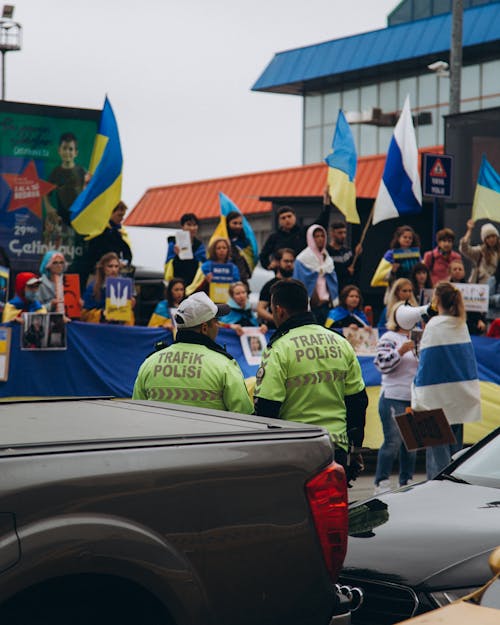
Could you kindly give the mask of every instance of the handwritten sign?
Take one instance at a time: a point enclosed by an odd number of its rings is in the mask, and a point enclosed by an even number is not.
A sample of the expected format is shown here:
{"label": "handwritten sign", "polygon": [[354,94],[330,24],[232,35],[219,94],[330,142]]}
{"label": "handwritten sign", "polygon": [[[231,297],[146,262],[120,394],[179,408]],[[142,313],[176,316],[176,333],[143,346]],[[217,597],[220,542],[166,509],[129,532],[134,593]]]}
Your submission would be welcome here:
{"label": "handwritten sign", "polygon": [[443,410],[441,408],[427,411],[416,411],[410,410],[402,415],[395,415],[395,419],[407,450],[410,451],[447,444],[455,444],[456,440]]}
{"label": "handwritten sign", "polygon": [[78,274],[63,274],[64,296],[64,300],[65,312],[67,316],[72,319],[79,319],[81,316],[81,304],[80,279]]}
{"label": "handwritten sign", "polygon": [[364,356],[371,355],[375,355],[379,334],[377,328],[365,327],[354,328],[346,327],[342,329],[343,335],[352,346],[357,355]]}
{"label": "handwritten sign", "polygon": [[454,286],[461,291],[466,312],[488,312],[489,296],[489,284],[471,284],[455,283]]}

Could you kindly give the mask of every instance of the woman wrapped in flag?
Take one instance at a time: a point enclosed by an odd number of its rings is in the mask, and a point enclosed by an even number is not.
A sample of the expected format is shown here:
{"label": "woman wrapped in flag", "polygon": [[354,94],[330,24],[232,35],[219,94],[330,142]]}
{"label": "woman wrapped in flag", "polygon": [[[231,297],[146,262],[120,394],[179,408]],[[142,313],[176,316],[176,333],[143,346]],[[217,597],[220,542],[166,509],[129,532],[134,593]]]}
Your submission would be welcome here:
{"label": "woman wrapped in flag", "polygon": [[456,444],[431,447],[426,449],[426,463],[427,477],[431,479],[450,462],[452,454],[461,449],[463,445],[463,423],[481,420],[480,389],[475,355],[466,323],[466,314],[461,292],[449,282],[439,282],[435,289],[432,307],[438,310],[438,315],[431,318],[424,329],[419,350],[420,357],[417,371],[412,387],[412,409],[417,410],[428,410],[442,408],[456,438]]}
{"label": "woman wrapped in flag", "polygon": [[310,300],[310,309],[319,324],[324,325],[328,316],[330,309],[338,304],[338,283],[333,260],[326,249],[327,237],[325,228],[317,224],[313,224],[307,230],[306,236],[307,246],[297,257],[295,261],[293,277],[305,284]]}

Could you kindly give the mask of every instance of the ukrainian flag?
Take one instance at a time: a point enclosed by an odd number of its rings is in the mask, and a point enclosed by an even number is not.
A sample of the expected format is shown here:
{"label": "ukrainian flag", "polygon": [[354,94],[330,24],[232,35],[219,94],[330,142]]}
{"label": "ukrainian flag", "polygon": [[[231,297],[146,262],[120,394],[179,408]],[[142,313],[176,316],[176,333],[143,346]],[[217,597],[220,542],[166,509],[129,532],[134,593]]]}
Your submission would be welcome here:
{"label": "ukrainian flag", "polygon": [[328,189],[332,203],[345,215],[347,222],[359,224],[360,220],[356,205],[356,198],[355,177],[357,165],[357,154],[351,130],[342,110],[339,110],[337,122],[332,145],[332,152],[324,159],[328,166]]}
{"label": "ukrainian flag", "polygon": [[76,231],[90,239],[102,233],[107,225],[113,209],[121,199],[122,173],[123,161],[117,123],[111,106],[107,97],[106,97],[96,138],[94,144],[89,171],[92,175],[89,183],[76,199],[70,208],[71,224]]}
{"label": "ukrainian flag", "polygon": [[472,220],[483,219],[489,219],[498,222],[500,221],[500,176],[488,161],[485,155],[483,155],[478,177],[472,208]]}
{"label": "ukrainian flag", "polygon": [[[252,272],[258,260],[258,248],[256,239],[252,227],[244,215],[242,215],[244,237],[247,243],[245,247],[239,248],[241,253],[245,258]],[[226,216],[233,211],[243,214],[232,200],[223,193],[219,192],[220,211],[221,215],[220,220],[209,242],[209,246],[215,238],[223,237],[229,239],[226,220]]]}

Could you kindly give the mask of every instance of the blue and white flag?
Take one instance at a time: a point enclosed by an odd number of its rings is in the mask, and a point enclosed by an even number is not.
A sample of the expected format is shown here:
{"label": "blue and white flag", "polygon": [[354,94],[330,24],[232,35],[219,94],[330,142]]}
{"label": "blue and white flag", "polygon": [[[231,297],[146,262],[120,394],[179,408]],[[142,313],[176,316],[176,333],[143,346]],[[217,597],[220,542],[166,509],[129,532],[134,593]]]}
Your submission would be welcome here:
{"label": "blue and white flag", "polygon": [[415,134],[411,114],[409,96],[407,96],[399,119],[395,127],[387,155],[385,166],[377,197],[374,204],[373,224],[389,219],[420,213],[422,208],[422,197],[421,186],[418,168],[418,152]]}
{"label": "blue and white flag", "polygon": [[449,423],[456,424],[481,420],[480,390],[476,360],[474,351],[466,324],[456,317],[445,315],[439,315],[430,319],[424,330],[419,348],[420,357],[417,373],[412,386],[412,408],[416,410],[429,410],[442,408]]}
{"label": "blue and white flag", "polygon": [[485,155],[483,155],[477,182],[472,209],[472,220],[483,219],[488,219],[498,222],[500,221],[500,176],[487,159]]}

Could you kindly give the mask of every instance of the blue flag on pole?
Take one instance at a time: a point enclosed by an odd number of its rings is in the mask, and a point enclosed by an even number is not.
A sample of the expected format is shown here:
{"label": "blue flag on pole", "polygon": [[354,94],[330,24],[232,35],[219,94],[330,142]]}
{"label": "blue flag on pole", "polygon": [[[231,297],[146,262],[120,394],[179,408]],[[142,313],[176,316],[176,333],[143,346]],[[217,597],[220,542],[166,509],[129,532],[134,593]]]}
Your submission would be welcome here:
{"label": "blue flag on pole", "polygon": [[345,215],[347,222],[359,224],[360,220],[356,205],[356,196],[355,179],[357,164],[357,157],[355,145],[351,130],[342,110],[339,110],[337,122],[332,145],[332,152],[324,159],[328,166],[328,190],[333,204]]}
{"label": "blue flag on pole", "polygon": [[500,223],[500,176],[488,161],[485,155],[483,155],[477,182],[472,209],[472,219],[489,219]]}
{"label": "blue flag on pole", "polygon": [[97,236],[102,233],[107,225],[112,212],[121,199],[122,173],[123,161],[117,123],[109,101],[106,97],[93,149],[89,171],[92,176],[89,183],[76,199],[70,208],[71,224],[77,232],[90,238]]}
{"label": "blue flag on pole", "polygon": [[399,119],[395,127],[393,136],[390,143],[383,174],[374,208],[373,224],[389,219],[420,213],[422,208],[422,194],[418,166],[418,152],[415,134],[411,114],[409,96],[407,96]]}
{"label": "blue flag on pole", "polygon": [[[238,244],[240,251],[246,260],[252,272],[258,261],[258,248],[256,239],[252,227],[244,215],[242,215],[243,229],[243,242],[241,248]],[[234,211],[242,214],[240,210],[232,200],[222,192],[219,192],[220,213],[221,213],[220,221],[211,237],[209,244],[217,237],[229,238],[227,227],[226,218],[228,214]]]}

